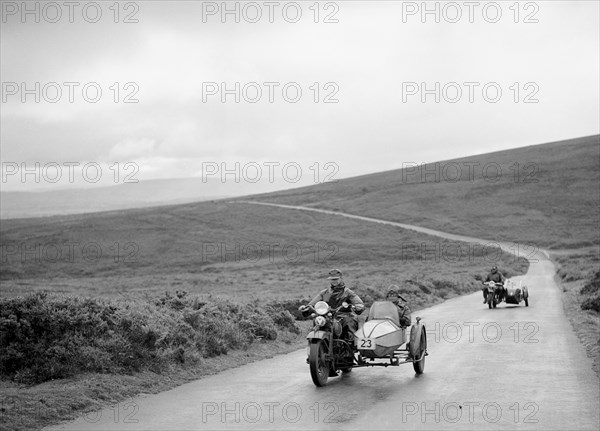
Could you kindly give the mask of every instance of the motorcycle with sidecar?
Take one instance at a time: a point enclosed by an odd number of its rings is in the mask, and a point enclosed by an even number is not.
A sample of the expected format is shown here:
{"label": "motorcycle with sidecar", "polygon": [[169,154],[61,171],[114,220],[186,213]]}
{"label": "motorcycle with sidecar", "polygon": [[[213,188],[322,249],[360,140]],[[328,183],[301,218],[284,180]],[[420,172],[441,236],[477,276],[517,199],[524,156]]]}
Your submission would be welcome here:
{"label": "motorcycle with sidecar", "polygon": [[314,307],[305,306],[303,314],[312,317],[314,326],[307,336],[308,344],[307,350],[310,373],[314,384],[319,387],[326,385],[328,378],[338,376],[340,372],[349,372],[354,368],[378,366],[388,367],[411,363],[416,373],[421,375],[424,371],[425,358],[428,354],[425,326],[420,317],[416,317],[416,323],[411,326],[409,333],[406,327],[401,327],[397,308],[392,302],[384,301],[374,302],[369,311],[368,319],[360,325],[352,340],[342,336],[342,325],[337,316],[341,311],[352,309],[351,305],[344,303],[339,308],[331,308],[325,301],[318,301]]}
{"label": "motorcycle with sidecar", "polygon": [[482,283],[486,286],[486,303],[490,309],[495,308],[499,303],[504,302],[508,304],[518,304],[523,301],[528,308],[529,304],[529,292],[527,286],[523,286],[521,281],[517,287],[517,283],[507,278],[504,283],[500,283],[492,281]]}

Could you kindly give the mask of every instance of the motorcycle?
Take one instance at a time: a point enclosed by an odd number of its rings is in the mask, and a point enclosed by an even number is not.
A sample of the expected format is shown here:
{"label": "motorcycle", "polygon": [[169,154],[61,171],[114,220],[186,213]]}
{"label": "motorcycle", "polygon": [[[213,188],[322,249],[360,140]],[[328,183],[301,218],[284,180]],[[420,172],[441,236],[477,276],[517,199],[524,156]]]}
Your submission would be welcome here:
{"label": "motorcycle", "polygon": [[[304,317],[313,317],[314,328],[308,333],[307,361],[313,383],[318,387],[326,385],[328,378],[338,376],[338,371],[350,372],[353,368],[375,366],[396,366],[406,363],[412,363],[416,374],[422,374],[424,370],[425,358],[428,354],[425,327],[420,318],[416,317],[417,323],[411,326],[410,338],[407,338],[406,328],[400,326],[398,313],[395,304],[385,301],[378,301],[372,305],[366,322],[358,328],[353,340],[349,340],[343,333],[342,322],[336,317],[341,310],[353,310],[352,306],[344,302],[339,308],[331,308],[325,301],[318,301],[314,307],[301,306]],[[399,348],[406,343],[404,350]]]}
{"label": "motorcycle", "polygon": [[504,284],[499,282],[490,281],[482,283],[487,286],[486,297],[486,303],[490,309],[495,308],[503,299],[502,293],[504,288]]}
{"label": "motorcycle", "polygon": [[313,318],[314,327],[307,336],[308,342],[308,361],[312,380],[316,386],[322,386],[326,384],[328,377],[338,376],[338,371],[347,372],[351,369],[354,362],[354,348],[350,340],[342,338],[343,327],[341,322],[336,316],[342,310],[349,311],[353,309],[351,305],[345,302],[339,307],[332,309],[325,301],[318,301],[314,307],[307,306],[303,311],[304,316],[310,313]]}

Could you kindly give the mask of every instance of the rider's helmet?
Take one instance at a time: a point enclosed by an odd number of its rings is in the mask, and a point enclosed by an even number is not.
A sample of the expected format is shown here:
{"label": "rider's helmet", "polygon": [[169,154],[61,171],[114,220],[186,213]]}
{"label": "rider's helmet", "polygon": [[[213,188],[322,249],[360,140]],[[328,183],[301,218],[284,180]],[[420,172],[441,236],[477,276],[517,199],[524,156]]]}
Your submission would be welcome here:
{"label": "rider's helmet", "polygon": [[393,284],[391,285],[390,285],[386,294],[386,300],[396,303],[398,303],[399,299],[399,286]]}
{"label": "rider's helmet", "polygon": [[342,272],[338,269],[332,269],[329,273],[328,279],[333,280],[342,278]]}
{"label": "rider's helmet", "polygon": [[492,273],[496,273],[498,268],[497,267],[495,264],[493,267],[492,265],[491,271]]}
{"label": "rider's helmet", "polygon": [[344,288],[344,284],[341,282],[342,278],[342,272],[338,269],[332,269],[329,273],[328,279],[332,282],[332,288],[335,290],[341,290]]}

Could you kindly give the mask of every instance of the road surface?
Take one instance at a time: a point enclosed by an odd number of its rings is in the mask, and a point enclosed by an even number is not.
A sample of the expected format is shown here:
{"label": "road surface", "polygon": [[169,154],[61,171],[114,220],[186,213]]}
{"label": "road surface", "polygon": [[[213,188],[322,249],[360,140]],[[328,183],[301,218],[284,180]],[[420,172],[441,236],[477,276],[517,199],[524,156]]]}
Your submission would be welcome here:
{"label": "road surface", "polygon": [[[600,385],[583,348],[572,330],[563,310],[560,292],[553,278],[555,269],[544,250],[528,251],[530,266],[526,275],[514,278],[530,288],[530,307],[503,305],[490,311],[483,303],[481,292],[457,298],[412,314],[423,318],[427,328],[428,348],[424,375],[416,376],[410,364],[386,368],[362,368],[330,380],[325,388],[316,388],[310,378],[305,349],[236,368],[155,395],[139,396],[130,401],[52,428],[56,430],[180,430],[259,429],[263,430],[308,429],[380,430],[385,429],[426,430],[445,429],[478,430],[517,429],[600,430]],[[454,240],[490,244],[486,240],[439,232],[425,228],[352,215],[342,215],[370,222],[384,223]],[[341,216],[331,211],[271,204],[292,210],[315,211]],[[506,250],[515,252],[515,244],[499,244]]]}

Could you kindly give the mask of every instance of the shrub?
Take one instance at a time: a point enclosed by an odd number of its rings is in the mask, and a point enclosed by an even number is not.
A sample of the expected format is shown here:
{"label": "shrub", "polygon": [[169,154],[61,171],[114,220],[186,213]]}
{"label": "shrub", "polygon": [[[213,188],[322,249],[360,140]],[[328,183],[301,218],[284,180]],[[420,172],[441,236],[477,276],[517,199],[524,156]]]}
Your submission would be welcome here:
{"label": "shrub", "polygon": [[583,301],[581,305],[581,309],[584,310],[592,310],[598,312],[600,312],[600,295],[596,295],[598,296],[588,298]]}
{"label": "shrub", "polygon": [[98,372],[125,373],[147,369],[157,372],[172,367],[227,353],[231,349],[246,349],[255,339],[276,340],[280,330],[299,332],[292,315],[286,310],[276,309],[256,303],[242,306],[228,301],[216,299],[205,303],[178,290],[175,296],[167,293],[162,297],[148,300],[128,301],[113,301],[40,293],[9,299],[0,299],[0,375],[22,383],[37,383],[52,379],[68,377],[80,372]]}
{"label": "shrub", "polygon": [[592,272],[587,281],[581,289],[579,293],[585,297],[581,304],[581,309],[586,310],[592,310],[600,313],[600,271],[596,270],[597,271]]}
{"label": "shrub", "polygon": [[286,328],[291,332],[296,334],[300,332],[300,328],[296,325],[295,321],[296,321],[295,317],[287,310],[282,310],[277,313],[274,309],[273,316],[273,320],[276,325],[282,328]]}
{"label": "shrub", "polygon": [[306,304],[311,300],[298,298],[298,299],[281,300],[270,302],[269,305],[270,309],[276,311],[283,310],[281,311],[286,311],[292,315],[295,320],[303,320],[302,313],[297,309],[302,305]]}
{"label": "shrub", "polygon": [[596,294],[600,292],[600,270],[592,273],[591,277],[585,284],[579,293],[583,294],[581,295]]}

